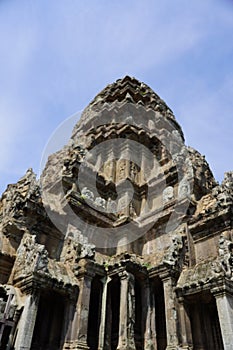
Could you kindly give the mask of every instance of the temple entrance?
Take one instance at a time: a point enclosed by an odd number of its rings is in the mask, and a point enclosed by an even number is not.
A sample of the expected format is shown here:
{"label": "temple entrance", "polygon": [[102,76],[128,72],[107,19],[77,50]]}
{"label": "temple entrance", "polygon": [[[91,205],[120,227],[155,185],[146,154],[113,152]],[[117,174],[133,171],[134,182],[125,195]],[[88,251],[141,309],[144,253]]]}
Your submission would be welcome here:
{"label": "temple entrance", "polygon": [[224,350],[222,339],[221,331],[218,316],[216,304],[214,297],[209,293],[198,295],[197,297],[190,302],[189,306],[189,310],[191,325],[193,341],[193,345],[195,350]]}
{"label": "temple entrance", "polygon": [[162,282],[159,278],[156,278],[154,282],[154,292],[155,308],[156,328],[157,350],[165,350],[167,345],[166,324],[165,310],[164,295],[163,283]]}
{"label": "temple entrance", "polygon": [[98,350],[99,330],[101,315],[102,293],[103,286],[102,288],[102,283],[97,275],[93,279],[91,287],[90,304],[89,310],[88,327],[87,341],[88,345],[90,348],[90,350]]}
{"label": "temple entrance", "polygon": [[53,292],[49,291],[41,294],[39,304],[37,317],[35,326],[34,331],[32,343],[31,350],[58,350],[62,349],[61,339],[62,337],[62,331],[64,316],[64,298],[60,295]]}

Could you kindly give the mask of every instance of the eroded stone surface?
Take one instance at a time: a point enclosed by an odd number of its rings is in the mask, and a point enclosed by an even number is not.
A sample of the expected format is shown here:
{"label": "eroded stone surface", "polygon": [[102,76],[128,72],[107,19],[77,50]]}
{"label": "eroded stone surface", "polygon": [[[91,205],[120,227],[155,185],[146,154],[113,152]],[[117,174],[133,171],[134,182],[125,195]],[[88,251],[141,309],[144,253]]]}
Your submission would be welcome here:
{"label": "eroded stone surface", "polygon": [[[193,149],[185,145],[182,131],[169,107],[145,84],[127,76],[104,88],[84,111],[80,120],[74,128],[70,141],[62,150],[50,156],[39,182],[31,169],[15,184],[8,186],[0,201],[0,349],[49,349],[133,350],[192,349],[213,350],[230,349],[232,344],[233,244],[232,210],[233,206],[233,172],[227,172],[221,185],[216,182],[205,158]],[[84,186],[79,180],[84,172]],[[123,140],[132,140],[131,144]]]}

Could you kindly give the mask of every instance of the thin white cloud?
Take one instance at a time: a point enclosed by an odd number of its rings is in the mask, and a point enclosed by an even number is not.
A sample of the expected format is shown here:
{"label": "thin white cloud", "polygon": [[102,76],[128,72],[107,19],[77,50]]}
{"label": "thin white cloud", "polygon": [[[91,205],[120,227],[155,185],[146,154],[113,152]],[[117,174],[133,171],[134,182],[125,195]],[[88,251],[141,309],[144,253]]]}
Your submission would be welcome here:
{"label": "thin white cloud", "polygon": [[[31,165],[38,167],[44,144],[59,123],[77,110],[84,108],[91,98],[106,84],[126,73],[135,75],[151,85],[155,89],[160,88],[168,98],[167,103],[176,109],[181,116],[180,120],[187,132],[186,138],[191,140],[201,151],[215,149],[216,141],[211,139],[211,135],[217,138],[220,128],[223,141],[218,147],[221,152],[233,146],[229,134],[230,115],[232,108],[232,97],[231,76],[227,81],[227,74],[233,70],[229,58],[233,56],[233,42],[231,38],[233,30],[233,8],[215,0],[196,1],[178,0],[174,2],[167,0],[162,2],[153,0],[114,2],[105,1],[77,2],[72,0],[31,2],[23,1],[1,2],[0,21],[0,118],[1,122],[0,139],[0,169],[5,178],[2,183],[12,182],[10,174],[19,173]],[[221,163],[215,159],[215,152],[209,157],[216,163],[216,169],[231,168],[224,165],[232,158],[222,157]],[[214,59],[220,62],[218,70],[224,76],[214,82],[213,75],[217,76],[216,65],[209,64]],[[217,115],[222,114],[222,126],[219,126]],[[205,71],[200,65],[205,64]],[[209,58],[202,63],[204,57]]]}

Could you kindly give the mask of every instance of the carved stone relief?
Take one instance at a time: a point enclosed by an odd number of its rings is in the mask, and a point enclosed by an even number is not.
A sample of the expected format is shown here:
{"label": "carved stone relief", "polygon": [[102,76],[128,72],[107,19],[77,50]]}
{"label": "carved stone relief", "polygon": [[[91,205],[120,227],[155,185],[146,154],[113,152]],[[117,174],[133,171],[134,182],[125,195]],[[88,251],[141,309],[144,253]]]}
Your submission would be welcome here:
{"label": "carved stone relief", "polygon": [[174,200],[174,190],[172,186],[169,186],[165,188],[163,192],[163,203],[165,204],[172,200],[173,198]]}

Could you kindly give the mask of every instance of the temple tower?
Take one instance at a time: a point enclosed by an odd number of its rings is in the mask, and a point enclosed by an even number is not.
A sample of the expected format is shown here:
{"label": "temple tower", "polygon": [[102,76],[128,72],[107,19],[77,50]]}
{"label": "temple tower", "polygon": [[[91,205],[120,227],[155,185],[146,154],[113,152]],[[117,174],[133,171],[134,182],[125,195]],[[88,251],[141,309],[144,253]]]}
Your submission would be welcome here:
{"label": "temple tower", "polygon": [[8,186],[0,201],[0,350],[20,349],[45,350],[173,350],[183,349],[208,350],[231,350],[233,342],[233,237],[232,219],[233,199],[233,173],[227,172],[221,186],[216,182],[206,160],[199,152],[185,145],[184,135],[170,108],[150,87],[134,78],[127,76],[107,86],[86,108],[74,128],[69,143],[59,151],[51,154],[39,181],[31,169],[15,184]]}

